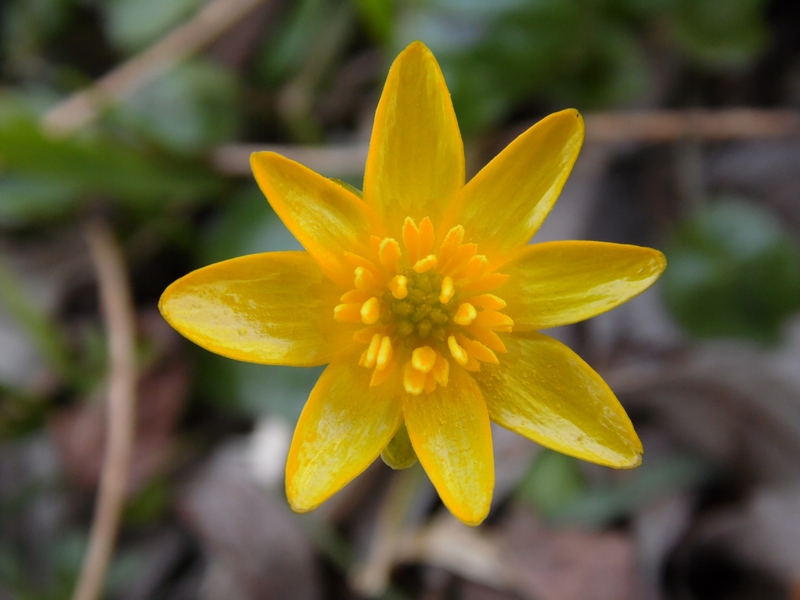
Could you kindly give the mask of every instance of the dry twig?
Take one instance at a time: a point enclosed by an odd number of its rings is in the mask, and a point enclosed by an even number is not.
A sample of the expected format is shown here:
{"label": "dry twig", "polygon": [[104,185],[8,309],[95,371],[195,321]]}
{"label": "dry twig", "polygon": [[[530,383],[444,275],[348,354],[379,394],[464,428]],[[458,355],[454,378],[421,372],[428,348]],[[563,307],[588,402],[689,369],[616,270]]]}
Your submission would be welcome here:
{"label": "dry twig", "polygon": [[[586,144],[621,143],[669,143],[687,139],[710,142],[800,136],[800,112],[789,110],[758,110],[748,109],[694,110],[679,111],[617,112],[586,114]],[[349,145],[317,146],[262,144],[226,144],[216,149],[212,156],[212,163],[221,173],[237,176],[250,174],[249,155],[256,151],[275,151],[327,176],[350,176],[362,173],[368,150],[367,143]],[[508,133],[513,136],[525,130],[521,128]]]}
{"label": "dry twig", "polygon": [[134,308],[122,253],[109,228],[104,222],[98,220],[88,224],[86,234],[97,277],[102,308],[108,334],[110,361],[108,388],[106,449],[97,502],[90,535],[88,552],[85,556],[79,580],[72,600],[95,600],[99,595],[116,540],[120,516],[124,501],[135,434],[136,371],[134,345]]}
{"label": "dry twig", "polygon": [[163,38],[139,54],[96,81],[92,86],[65,99],[50,110],[44,117],[43,124],[46,129],[55,134],[68,134],[92,122],[105,106],[122,100],[152,81],[216,39],[266,0],[211,0],[195,15]]}

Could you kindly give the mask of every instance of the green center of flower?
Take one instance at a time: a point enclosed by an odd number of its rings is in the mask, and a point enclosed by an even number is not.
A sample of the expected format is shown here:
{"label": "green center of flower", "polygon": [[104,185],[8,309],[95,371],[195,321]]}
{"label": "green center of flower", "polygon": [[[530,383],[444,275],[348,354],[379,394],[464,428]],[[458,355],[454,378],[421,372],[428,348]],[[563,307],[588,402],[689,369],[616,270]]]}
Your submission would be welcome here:
{"label": "green center of flower", "polygon": [[403,385],[407,392],[412,394],[431,393],[438,385],[447,386],[451,362],[469,371],[480,371],[480,362],[499,363],[496,353],[507,351],[498,333],[510,332],[514,322],[501,311],[507,304],[497,296],[486,292],[502,285],[507,279],[506,275],[492,272],[487,257],[477,253],[477,244],[464,243],[464,228],[459,225],[452,227],[436,249],[433,225],[427,217],[418,225],[410,218],[406,218],[402,234],[405,252],[394,238],[373,238],[371,256],[344,255],[354,267],[354,288],[344,294],[334,310],[334,318],[341,323],[361,323],[367,326],[355,334],[354,339],[367,345],[359,361],[360,365],[373,370],[371,385],[378,385],[386,379],[398,361],[403,365]]}

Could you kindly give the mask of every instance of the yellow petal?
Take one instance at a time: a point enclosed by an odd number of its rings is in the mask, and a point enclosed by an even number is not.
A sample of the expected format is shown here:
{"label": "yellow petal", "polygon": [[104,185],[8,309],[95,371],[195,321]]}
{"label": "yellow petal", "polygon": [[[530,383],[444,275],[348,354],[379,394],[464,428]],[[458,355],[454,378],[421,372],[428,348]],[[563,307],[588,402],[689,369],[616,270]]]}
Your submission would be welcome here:
{"label": "yellow petal", "polygon": [[514,331],[535,330],[578,322],[605,312],[625,302],[644,291],[656,281],[666,267],[666,259],[662,253],[654,249],[630,245],[585,241],[564,241],[535,244],[527,247],[518,256],[502,268],[510,277],[496,293],[509,303],[504,312],[514,320]]}
{"label": "yellow petal", "polygon": [[206,349],[230,358],[254,363],[305,366],[325,364],[352,343],[353,327],[336,323],[333,318],[333,307],[337,305],[341,290],[326,278],[317,264],[306,252],[276,252],[246,256],[214,264],[190,273],[169,286],[162,295],[159,307],[165,319],[181,334]]}
{"label": "yellow petal", "polygon": [[468,525],[476,525],[483,521],[490,508],[494,484],[494,472],[491,433],[488,413],[480,390],[470,374],[459,368],[452,368],[447,386],[438,386],[434,392],[416,396],[406,395],[403,410],[409,435],[415,452],[445,505],[455,516]]}
{"label": "yellow petal", "polygon": [[256,152],[251,155],[251,165],[256,181],[278,215],[330,278],[343,285],[350,286],[353,278],[353,269],[344,262],[344,252],[366,255],[370,246],[370,235],[374,218],[365,204],[350,191],[295,162],[272,152]]}
{"label": "yellow petal", "polygon": [[445,222],[445,226],[458,223],[464,225],[467,242],[477,243],[482,254],[486,254],[492,264],[496,264],[514,250],[525,245],[539,228],[557,199],[579,153],[584,138],[584,126],[582,116],[572,108],[550,115],[537,123],[518,137],[487,165],[466,185]]}
{"label": "yellow petal", "polygon": [[390,442],[402,423],[401,401],[399,395],[392,395],[386,390],[399,390],[399,381],[390,381],[380,387],[370,388],[371,370],[358,366],[358,353],[347,353],[326,368],[313,390],[298,422],[289,452],[286,467],[286,493],[291,507],[298,512],[305,512],[315,508],[367,468]]}
{"label": "yellow petal", "polygon": [[391,468],[397,470],[409,468],[416,463],[417,457],[411,444],[405,424],[404,423],[381,454],[382,460]]}
{"label": "yellow petal", "polygon": [[601,377],[568,347],[549,337],[533,332],[504,336],[508,351],[498,365],[483,363],[481,372],[472,374],[483,393],[492,421],[551,449],[585,460],[616,468],[631,468],[641,464],[642,446],[625,411]]}
{"label": "yellow petal", "polygon": [[439,66],[431,52],[421,42],[413,42],[397,57],[389,73],[376,113],[364,179],[364,200],[373,209],[392,236],[400,239],[404,219],[411,216],[418,224],[426,215],[437,225],[444,210],[464,184],[464,157],[463,146],[451,99]]}

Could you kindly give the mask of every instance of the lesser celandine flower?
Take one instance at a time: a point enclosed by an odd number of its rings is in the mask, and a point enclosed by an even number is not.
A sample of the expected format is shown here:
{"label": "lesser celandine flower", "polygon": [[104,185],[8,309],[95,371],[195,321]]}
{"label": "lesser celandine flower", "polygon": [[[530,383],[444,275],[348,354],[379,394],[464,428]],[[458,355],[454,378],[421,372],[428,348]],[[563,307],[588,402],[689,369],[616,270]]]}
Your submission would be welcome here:
{"label": "lesser celandine flower", "polygon": [[270,151],[252,154],[254,176],[274,209],[307,251],[266,253],[233,259],[196,270],[171,285],[161,298],[160,310],[174,328],[204,348],[231,358],[257,363],[302,366],[328,364],[313,390],[298,423],[286,464],[286,493],[293,510],[311,511],[369,466],[380,455],[394,468],[408,467],[418,458],[450,512],[467,524],[480,524],[490,508],[494,481],[490,420],[557,451],[607,466],[629,468],[641,463],[642,446],[625,412],[601,377],[565,345],[535,331],[587,319],[621,304],[649,287],[666,267],[663,254],[650,248],[598,242],[570,241],[527,245],[552,207],[578,155],[584,136],[583,118],[573,109],[551,115],[524,132],[465,186],[463,146],[450,97],[437,62],[426,47],[417,41],[404,50],[393,64],[376,112],[362,194]]}

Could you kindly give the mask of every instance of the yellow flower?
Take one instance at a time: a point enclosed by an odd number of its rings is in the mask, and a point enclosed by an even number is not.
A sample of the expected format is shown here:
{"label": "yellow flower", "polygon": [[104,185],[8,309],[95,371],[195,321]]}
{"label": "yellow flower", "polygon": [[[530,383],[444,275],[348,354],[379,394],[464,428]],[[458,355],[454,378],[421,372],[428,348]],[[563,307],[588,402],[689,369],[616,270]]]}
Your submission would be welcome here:
{"label": "yellow flower", "polygon": [[162,315],[183,335],[208,350],[235,359],[257,363],[302,366],[328,364],[312,392],[297,425],[286,464],[286,493],[294,511],[311,511],[368,467],[380,455],[395,469],[410,466],[418,458],[448,509],[465,524],[478,525],[489,512],[494,482],[490,420],[554,450],[617,469],[634,467],[641,463],[642,446],[623,408],[600,376],[566,346],[536,330],[578,322],[616,307],[651,286],[666,266],[663,254],[651,248],[574,240],[527,245],[554,204],[579,153],[584,133],[582,117],[573,109],[551,115],[524,132],[465,186],[463,145],[447,88],[435,57],[418,41],[404,50],[392,65],[376,114],[362,192],[322,177],[297,163],[270,152],[254,153],[251,162],[256,180],[277,213],[307,251],[267,253],[241,257],[196,270],[169,286],[160,300]]}

